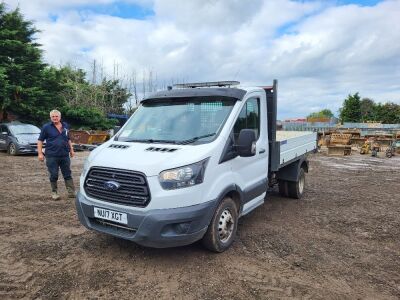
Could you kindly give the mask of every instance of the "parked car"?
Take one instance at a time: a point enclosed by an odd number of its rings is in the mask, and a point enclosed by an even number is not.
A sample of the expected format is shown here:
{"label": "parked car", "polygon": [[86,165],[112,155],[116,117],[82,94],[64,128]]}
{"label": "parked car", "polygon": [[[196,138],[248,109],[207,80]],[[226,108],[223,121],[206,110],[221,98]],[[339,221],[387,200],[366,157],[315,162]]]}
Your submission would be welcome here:
{"label": "parked car", "polygon": [[0,150],[6,150],[11,155],[15,155],[33,153],[37,153],[37,141],[40,133],[40,129],[34,125],[30,124],[23,123],[17,122],[12,122],[8,123],[4,123],[0,124]]}

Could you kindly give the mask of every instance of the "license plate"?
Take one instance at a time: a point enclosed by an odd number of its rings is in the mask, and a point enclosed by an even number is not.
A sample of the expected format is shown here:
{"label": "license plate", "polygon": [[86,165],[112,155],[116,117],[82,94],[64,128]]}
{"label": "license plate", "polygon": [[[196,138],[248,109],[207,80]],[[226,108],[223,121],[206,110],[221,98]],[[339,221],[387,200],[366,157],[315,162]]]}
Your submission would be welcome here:
{"label": "license plate", "polygon": [[127,214],[102,208],[100,208],[94,207],[94,215],[97,219],[98,218],[115,222],[123,224],[127,224]]}

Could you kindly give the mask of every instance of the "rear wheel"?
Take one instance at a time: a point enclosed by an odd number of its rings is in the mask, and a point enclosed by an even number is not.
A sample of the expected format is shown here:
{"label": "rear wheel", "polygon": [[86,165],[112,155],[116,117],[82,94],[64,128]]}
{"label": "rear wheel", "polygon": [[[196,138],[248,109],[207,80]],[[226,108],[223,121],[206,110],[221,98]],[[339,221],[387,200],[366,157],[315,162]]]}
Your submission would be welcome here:
{"label": "rear wheel", "polygon": [[9,154],[14,156],[18,154],[17,148],[15,144],[14,143],[10,143],[8,147],[8,152]]}
{"label": "rear wheel", "polygon": [[230,247],[234,240],[236,234],[238,222],[238,214],[236,205],[234,201],[229,197],[225,197],[219,205],[216,211],[202,240],[203,245],[208,249],[215,252],[222,252],[226,250]]}
{"label": "rear wheel", "polygon": [[299,178],[297,182],[288,182],[288,191],[289,195],[291,198],[300,199],[302,196],[304,192],[305,182],[305,172],[303,168],[300,169]]}

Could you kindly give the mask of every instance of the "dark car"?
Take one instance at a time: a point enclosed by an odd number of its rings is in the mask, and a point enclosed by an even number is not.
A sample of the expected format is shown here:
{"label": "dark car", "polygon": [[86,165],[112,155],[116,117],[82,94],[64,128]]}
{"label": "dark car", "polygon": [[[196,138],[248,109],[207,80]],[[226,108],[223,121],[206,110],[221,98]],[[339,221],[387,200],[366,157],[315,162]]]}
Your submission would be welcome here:
{"label": "dark car", "polygon": [[40,129],[34,125],[17,122],[13,122],[9,123],[4,123],[0,124],[0,150],[7,150],[10,155],[15,155],[33,153],[37,153],[37,141],[40,133]]}

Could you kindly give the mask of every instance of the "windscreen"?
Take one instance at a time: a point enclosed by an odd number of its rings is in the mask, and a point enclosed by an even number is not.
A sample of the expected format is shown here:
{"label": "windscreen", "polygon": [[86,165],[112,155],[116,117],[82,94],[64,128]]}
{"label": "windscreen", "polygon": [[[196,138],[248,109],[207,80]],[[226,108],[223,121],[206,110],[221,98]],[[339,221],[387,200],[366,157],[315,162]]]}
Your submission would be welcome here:
{"label": "windscreen", "polygon": [[23,134],[38,134],[40,133],[40,129],[37,127],[33,125],[27,124],[23,124],[25,125],[11,125],[9,126],[10,130],[14,135]]}
{"label": "windscreen", "polygon": [[122,141],[143,142],[151,142],[185,144],[194,143],[205,143],[214,139],[221,129],[225,121],[229,115],[234,105],[236,100],[231,98],[218,99],[204,98],[172,99],[153,102],[148,102],[141,105],[118,136],[118,140]]}

